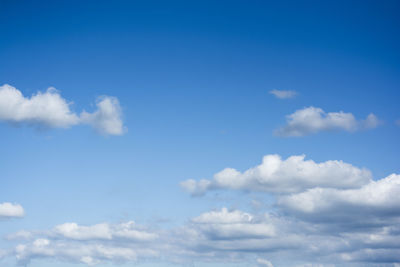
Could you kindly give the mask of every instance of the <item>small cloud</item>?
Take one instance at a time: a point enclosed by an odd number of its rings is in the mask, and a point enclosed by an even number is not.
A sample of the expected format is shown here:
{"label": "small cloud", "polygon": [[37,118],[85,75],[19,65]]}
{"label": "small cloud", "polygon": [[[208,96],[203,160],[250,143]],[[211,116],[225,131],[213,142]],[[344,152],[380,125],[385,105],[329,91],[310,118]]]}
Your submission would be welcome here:
{"label": "small cloud", "polygon": [[9,203],[10,202],[0,203],[0,218],[8,218],[19,217],[23,217],[25,213],[23,208],[21,205],[17,204]]}
{"label": "small cloud", "polygon": [[360,130],[372,129],[377,127],[381,122],[373,113],[369,114],[365,120],[356,120],[353,114],[341,111],[337,112],[331,112],[327,113],[320,108],[310,106],[296,111],[291,114],[286,116],[287,120],[287,124],[274,132],[279,136],[284,137],[303,136],[313,134],[324,131],[343,131],[354,132]]}
{"label": "small cloud", "polygon": [[257,262],[260,267],[273,267],[273,264],[269,261],[265,259],[259,258],[258,257]]}
{"label": "small cloud", "polygon": [[274,89],[268,92],[276,97],[280,99],[287,99],[295,97],[297,94],[297,92],[293,90],[280,90]]}

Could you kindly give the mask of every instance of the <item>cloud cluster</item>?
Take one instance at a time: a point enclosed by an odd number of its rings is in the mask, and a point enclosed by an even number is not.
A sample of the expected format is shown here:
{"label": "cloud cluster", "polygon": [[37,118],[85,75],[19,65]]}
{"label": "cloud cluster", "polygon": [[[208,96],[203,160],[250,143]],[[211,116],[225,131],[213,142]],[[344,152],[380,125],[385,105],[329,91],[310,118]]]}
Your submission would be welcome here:
{"label": "cloud cluster", "polygon": [[270,91],[269,92],[269,93],[280,99],[286,99],[295,97],[297,94],[297,92],[292,90],[280,90],[274,89]]}
{"label": "cloud cluster", "polygon": [[312,107],[313,106],[298,110],[287,116],[287,124],[274,132],[279,136],[286,137],[303,136],[317,133],[323,131],[344,131],[353,132],[359,130],[376,128],[381,123],[373,113],[369,114],[365,120],[356,120],[352,113],[346,113],[342,111],[338,112],[331,112],[327,113],[320,108]]}
{"label": "cloud cluster", "polygon": [[89,113],[84,111],[79,115],[70,110],[71,104],[64,99],[55,88],[50,88],[44,93],[40,92],[30,97],[25,97],[19,90],[12,86],[6,84],[0,87],[0,120],[15,124],[24,124],[39,128],[68,128],[75,125],[82,124],[88,124],[95,128],[99,133],[107,135],[120,135],[124,133],[124,128],[121,116],[121,109],[118,101],[115,97],[104,96],[98,99],[96,104],[97,110],[92,113]]}
{"label": "cloud cluster", "polygon": [[77,263],[83,263],[89,266],[104,262],[121,263],[129,261],[135,261],[141,258],[153,258],[158,256],[159,251],[155,242],[158,238],[158,234],[136,224],[132,221],[116,224],[103,223],[89,226],[82,226],[75,223],[67,223],[57,226],[50,230],[42,232],[27,232],[20,238],[26,238],[28,242],[17,245],[15,249],[15,255],[19,264],[26,265],[33,259],[38,258],[54,258],[63,261]]}
{"label": "cloud cluster", "polygon": [[377,181],[371,181],[367,184],[359,188],[346,190],[334,188],[323,188],[319,187],[310,189],[304,192],[280,197],[278,202],[282,209],[296,216],[300,216],[302,219],[324,221],[352,224],[359,223],[361,219],[371,224],[375,223],[379,224],[381,219],[386,219],[400,216],[400,175],[393,174]]}
{"label": "cloud cluster", "polygon": [[[304,159],[304,156],[292,156],[285,160],[276,155],[264,156],[263,163],[242,173],[233,169],[226,169],[216,174],[212,180],[188,180],[180,184],[193,195],[199,195],[214,189],[257,191],[269,193],[275,196],[274,213],[270,210],[263,214],[256,215],[237,210],[229,211],[225,209],[205,213],[191,220],[186,232],[192,234],[190,240],[192,250],[203,257],[211,253],[212,257],[230,259],[252,255],[259,257],[257,262],[260,266],[276,264],[288,266],[397,266],[400,262],[400,175],[393,174],[378,180],[373,180],[370,172],[340,161],[328,161],[320,163]],[[233,230],[239,223],[243,233]]]}
{"label": "cloud cluster", "polygon": [[17,204],[10,203],[8,202],[3,202],[5,203],[0,203],[0,218],[8,218],[19,217],[23,217],[25,213],[23,208],[21,205]]}
{"label": "cloud cluster", "polygon": [[202,195],[210,190],[223,189],[228,189],[250,191],[258,191],[274,193],[285,193],[300,192],[313,187],[334,188],[356,188],[368,183],[372,179],[372,175],[368,170],[358,168],[342,161],[333,160],[317,163],[311,160],[305,160],[305,155],[296,156],[292,156],[283,161],[279,155],[268,155],[263,158],[262,164],[247,170],[242,173],[232,168],[227,168],[215,174],[212,180],[205,179],[198,181],[191,179],[185,181],[181,183],[182,187],[193,195]]}

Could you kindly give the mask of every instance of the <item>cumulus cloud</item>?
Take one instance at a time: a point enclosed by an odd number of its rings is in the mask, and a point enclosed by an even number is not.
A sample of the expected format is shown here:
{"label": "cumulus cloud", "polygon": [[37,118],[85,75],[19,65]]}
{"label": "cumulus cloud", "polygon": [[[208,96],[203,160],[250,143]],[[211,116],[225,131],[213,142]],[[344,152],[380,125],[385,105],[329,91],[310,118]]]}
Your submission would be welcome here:
{"label": "cumulus cloud", "polygon": [[262,164],[242,172],[232,168],[227,168],[214,175],[213,180],[204,180],[196,181],[192,179],[182,182],[181,186],[190,193],[195,196],[201,195],[210,190],[221,189],[227,189],[251,191],[260,191],[274,193],[285,193],[300,192],[312,187],[335,188],[356,188],[369,182],[372,178],[371,174],[368,170],[358,168],[342,161],[333,160],[317,163],[311,160],[305,160],[305,155],[296,156],[292,156],[283,161],[279,155],[268,155],[263,158]]}
{"label": "cumulus cloud", "polygon": [[269,93],[280,99],[286,99],[295,97],[297,94],[297,92],[292,90],[280,90],[274,89],[270,91],[269,92]]}
{"label": "cumulus cloud", "polygon": [[230,170],[226,172],[233,177],[223,175],[207,182],[212,185],[206,191],[218,185],[225,185],[221,188],[273,192],[270,196],[274,202],[271,208],[254,211],[224,208],[207,211],[188,219],[183,225],[161,229],[136,224],[132,221],[117,223],[109,223],[105,222],[91,225],[81,225],[77,223],[64,223],[43,231],[22,231],[6,236],[6,240],[11,240],[15,249],[0,250],[0,258],[15,256],[21,265],[29,265],[30,261],[40,258],[92,266],[98,264],[115,264],[145,260],[184,266],[200,262],[225,264],[229,263],[265,266],[272,266],[272,262],[278,266],[393,266],[400,261],[400,174],[393,174],[378,180],[373,180],[369,171],[355,167],[341,161],[329,161],[317,163],[302,156],[293,156],[284,160],[276,155],[269,155],[264,158],[263,163],[242,173]]}
{"label": "cumulus cloud", "polygon": [[286,137],[303,136],[313,134],[323,131],[344,131],[353,132],[358,130],[375,128],[381,123],[373,113],[369,114],[365,120],[356,120],[352,113],[346,113],[342,111],[338,112],[331,112],[327,113],[320,108],[312,107],[313,106],[298,110],[287,116],[287,125],[275,131],[278,136]]}
{"label": "cumulus cloud", "polygon": [[92,113],[82,112],[81,117],[82,122],[86,123],[92,126],[99,132],[103,134],[120,135],[124,133],[124,128],[123,123],[121,119],[121,111],[118,99],[114,97],[108,97],[104,96],[99,98],[96,104],[97,110]]}
{"label": "cumulus cloud", "polygon": [[79,240],[83,240],[100,239],[109,240],[117,238],[129,239],[139,241],[149,241],[153,240],[157,238],[156,234],[147,232],[143,230],[138,229],[136,225],[133,221],[129,221],[129,222],[113,225],[106,223],[98,224],[90,226],[81,226],[75,223],[66,223],[56,226],[53,231],[56,235],[59,235],[65,238]]}
{"label": "cumulus cloud", "polygon": [[359,188],[346,190],[333,188],[321,188],[319,187],[310,189],[305,192],[280,197],[278,204],[286,211],[302,217],[314,220],[339,220],[348,223],[355,223],[361,220],[373,223],[375,219],[382,219],[385,217],[396,217],[400,216],[400,175],[393,174],[385,178],[377,181],[371,181],[367,184]]}
{"label": "cumulus cloud", "polygon": [[[89,266],[106,263],[115,264],[127,262],[136,262],[142,259],[172,263],[180,266],[195,262],[226,263],[231,262],[254,263],[260,266],[272,266],[271,261],[281,266],[335,266],[330,264],[335,263],[339,266],[373,266],[377,263],[381,266],[388,266],[399,261],[400,249],[400,233],[399,220],[387,220],[385,224],[371,226],[368,222],[371,216],[380,217],[381,213],[373,212],[356,231],[352,228],[326,231],[322,226],[332,226],[338,221],[310,221],[301,217],[268,212],[256,214],[235,209],[222,209],[205,212],[191,219],[182,227],[155,231],[131,222],[112,224],[106,223],[84,226],[73,223],[61,224],[47,231],[31,232],[29,240],[16,246],[13,253],[21,265],[28,265],[31,260],[38,258],[45,258],[61,261],[85,264]],[[362,191],[374,190],[373,196],[383,192],[381,188],[372,186],[367,190],[368,186],[364,186],[353,194],[363,195]],[[386,177],[377,183],[397,184]],[[338,208],[329,210],[334,213],[345,205],[338,203]],[[365,216],[369,214],[369,209],[361,209]],[[381,200],[378,206],[383,208],[385,200]],[[343,209],[351,215],[354,210]],[[366,195],[358,198],[366,200]],[[278,208],[283,208],[279,203]]]}
{"label": "cumulus cloud", "polygon": [[15,124],[24,124],[39,128],[68,128],[75,125],[82,124],[88,124],[95,128],[98,132],[108,135],[120,135],[124,133],[124,128],[121,116],[121,111],[119,103],[117,99],[113,97],[105,96],[99,98],[96,104],[97,110],[92,113],[83,112],[79,115],[73,112],[70,108],[72,103],[65,100],[55,88],[49,88],[44,93],[40,92],[30,97],[25,97],[19,90],[12,86],[6,84],[0,87],[0,120]]}
{"label": "cumulus cloud", "polygon": [[261,238],[270,237],[275,235],[275,229],[272,223],[257,221],[252,214],[242,212],[238,210],[230,211],[226,208],[224,208],[220,211],[213,211],[202,214],[197,217],[192,219],[192,223],[204,234],[213,239],[238,239]]}
{"label": "cumulus cloud", "polygon": [[6,202],[4,203],[0,203],[0,218],[8,218],[19,217],[23,217],[25,213],[23,208],[21,205],[17,204],[9,203],[10,202]]}
{"label": "cumulus cloud", "polygon": [[24,236],[29,235],[29,239],[32,239],[28,243],[20,244],[16,247],[15,252],[17,259],[20,264],[28,264],[33,258],[53,258],[69,262],[86,264],[90,266],[95,264],[108,262],[119,263],[138,260],[139,258],[156,257],[159,253],[155,245],[147,246],[144,244],[154,241],[158,238],[158,234],[150,231],[141,226],[137,225],[132,221],[116,224],[102,223],[89,226],[84,226],[73,223],[66,223],[59,225],[48,231],[36,232],[24,232]]}

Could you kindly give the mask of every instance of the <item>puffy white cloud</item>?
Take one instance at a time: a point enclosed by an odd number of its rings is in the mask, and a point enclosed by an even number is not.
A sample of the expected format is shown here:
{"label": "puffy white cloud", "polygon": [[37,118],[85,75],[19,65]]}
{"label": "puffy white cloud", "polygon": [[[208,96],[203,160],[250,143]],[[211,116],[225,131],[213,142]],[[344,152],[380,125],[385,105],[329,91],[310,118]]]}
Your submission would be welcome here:
{"label": "puffy white cloud", "polygon": [[150,233],[142,229],[136,225],[133,221],[129,221],[129,222],[117,224],[112,225],[107,223],[103,223],[90,226],[81,226],[75,223],[65,223],[57,226],[53,229],[52,233],[59,235],[65,238],[79,240],[86,240],[101,239],[108,240],[120,238],[133,240],[140,241],[150,241],[156,239],[158,236],[154,233]]}
{"label": "puffy white cloud", "polygon": [[118,135],[122,135],[125,131],[121,117],[121,111],[118,99],[114,97],[109,97],[105,96],[99,98],[96,104],[98,110],[93,113],[82,112],[81,117],[82,122],[92,125],[97,131],[103,134]]}
{"label": "puffy white cloud", "polygon": [[111,239],[112,237],[111,231],[109,225],[105,223],[101,224],[97,224],[92,226],[80,226],[75,223],[65,223],[55,227],[54,232],[57,234],[61,235],[66,238],[74,239],[79,240],[102,239]]}
{"label": "puffy white cloud", "polygon": [[18,89],[6,84],[7,85],[0,86],[0,119],[11,122],[22,123],[20,122],[36,125],[41,125],[51,127],[57,127],[66,128],[79,123],[79,117],[69,109],[70,103],[67,103],[65,99],[63,99],[55,88],[50,88],[44,93],[40,92],[30,98],[25,98]]}
{"label": "puffy white cloud", "polygon": [[127,261],[135,261],[139,258],[154,257],[158,257],[159,251],[155,243],[146,247],[149,242],[154,241],[158,238],[158,234],[147,230],[142,226],[137,225],[132,221],[129,222],[116,224],[103,223],[87,226],[82,226],[75,223],[66,223],[59,225],[48,231],[40,232],[29,232],[29,238],[34,237],[32,241],[16,246],[15,253],[17,259],[20,264],[28,264],[33,258],[54,258],[63,261],[86,264],[90,266],[100,263],[110,262],[119,263]]}
{"label": "puffy white cloud", "polygon": [[0,203],[0,218],[6,218],[19,217],[23,217],[25,213],[23,208],[21,205],[17,204],[9,203],[10,202],[6,202],[4,203]]}
{"label": "puffy white cloud", "polygon": [[378,222],[386,221],[385,217],[393,217],[400,216],[400,175],[393,174],[385,178],[375,181],[371,181],[367,184],[357,189],[347,189],[347,190],[331,188],[313,188],[301,193],[285,196],[281,196],[278,203],[285,211],[307,218],[314,220],[339,220],[345,223],[355,223],[361,220],[363,224],[374,223],[376,218]]}
{"label": "puffy white cloud", "polygon": [[182,187],[193,195],[203,195],[207,190],[220,189],[231,189],[238,190],[259,191],[277,193],[283,193],[300,192],[312,187],[337,188],[356,188],[369,182],[372,178],[371,174],[368,170],[355,167],[350,164],[335,160],[318,163],[311,160],[305,160],[305,155],[296,156],[292,156],[283,161],[279,155],[268,155],[263,158],[262,164],[244,171],[243,173],[231,168],[227,168],[216,174],[212,180],[204,180],[196,181],[191,179],[181,183]]}
{"label": "puffy white cloud", "polygon": [[19,90],[12,86],[6,84],[0,87],[0,120],[17,124],[25,124],[40,128],[68,128],[75,125],[82,124],[89,124],[102,134],[111,135],[120,135],[124,133],[124,128],[121,116],[121,109],[118,101],[115,97],[103,96],[96,102],[97,110],[92,113],[84,112],[79,115],[75,113],[70,109],[71,103],[66,101],[55,88],[50,88],[44,93],[40,92],[30,97],[25,97]]}
{"label": "puffy white cloud", "polygon": [[338,112],[332,112],[326,113],[321,108],[311,107],[313,106],[298,110],[287,116],[287,125],[279,129],[275,133],[279,136],[287,137],[296,136],[303,136],[316,133],[323,131],[337,131],[341,130],[351,132],[364,129],[369,129],[377,127],[380,123],[377,117],[373,114],[369,114],[365,120],[357,121],[352,113],[346,113],[342,111]]}
{"label": "puffy white cloud", "polygon": [[280,99],[286,99],[295,97],[297,94],[297,92],[292,90],[280,90],[274,89],[268,92],[276,97]]}
{"label": "puffy white cloud", "polygon": [[274,225],[270,223],[257,221],[251,214],[242,212],[237,210],[233,211],[228,211],[225,207],[220,211],[212,211],[201,215],[192,219],[192,222],[196,228],[201,230],[202,233],[213,239],[237,239],[260,238],[270,237],[275,235],[275,229]]}

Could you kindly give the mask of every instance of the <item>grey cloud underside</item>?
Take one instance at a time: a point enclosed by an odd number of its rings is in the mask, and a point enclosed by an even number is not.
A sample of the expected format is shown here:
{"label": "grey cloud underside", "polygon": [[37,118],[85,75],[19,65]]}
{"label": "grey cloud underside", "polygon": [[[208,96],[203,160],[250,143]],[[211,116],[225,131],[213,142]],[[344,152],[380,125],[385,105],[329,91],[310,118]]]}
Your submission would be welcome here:
{"label": "grey cloud underside", "polygon": [[0,87],[0,121],[4,121],[13,124],[22,124],[32,126],[36,128],[67,128],[81,124],[92,126],[97,132],[107,135],[122,135],[126,129],[123,124],[122,118],[122,114],[118,99],[114,97],[107,96],[103,96],[97,99],[96,105],[97,109],[92,113],[84,111],[79,115],[73,112],[70,108],[71,104],[64,99],[55,88],[50,88],[44,93],[40,92],[30,97],[26,97],[16,88],[6,84]]}

